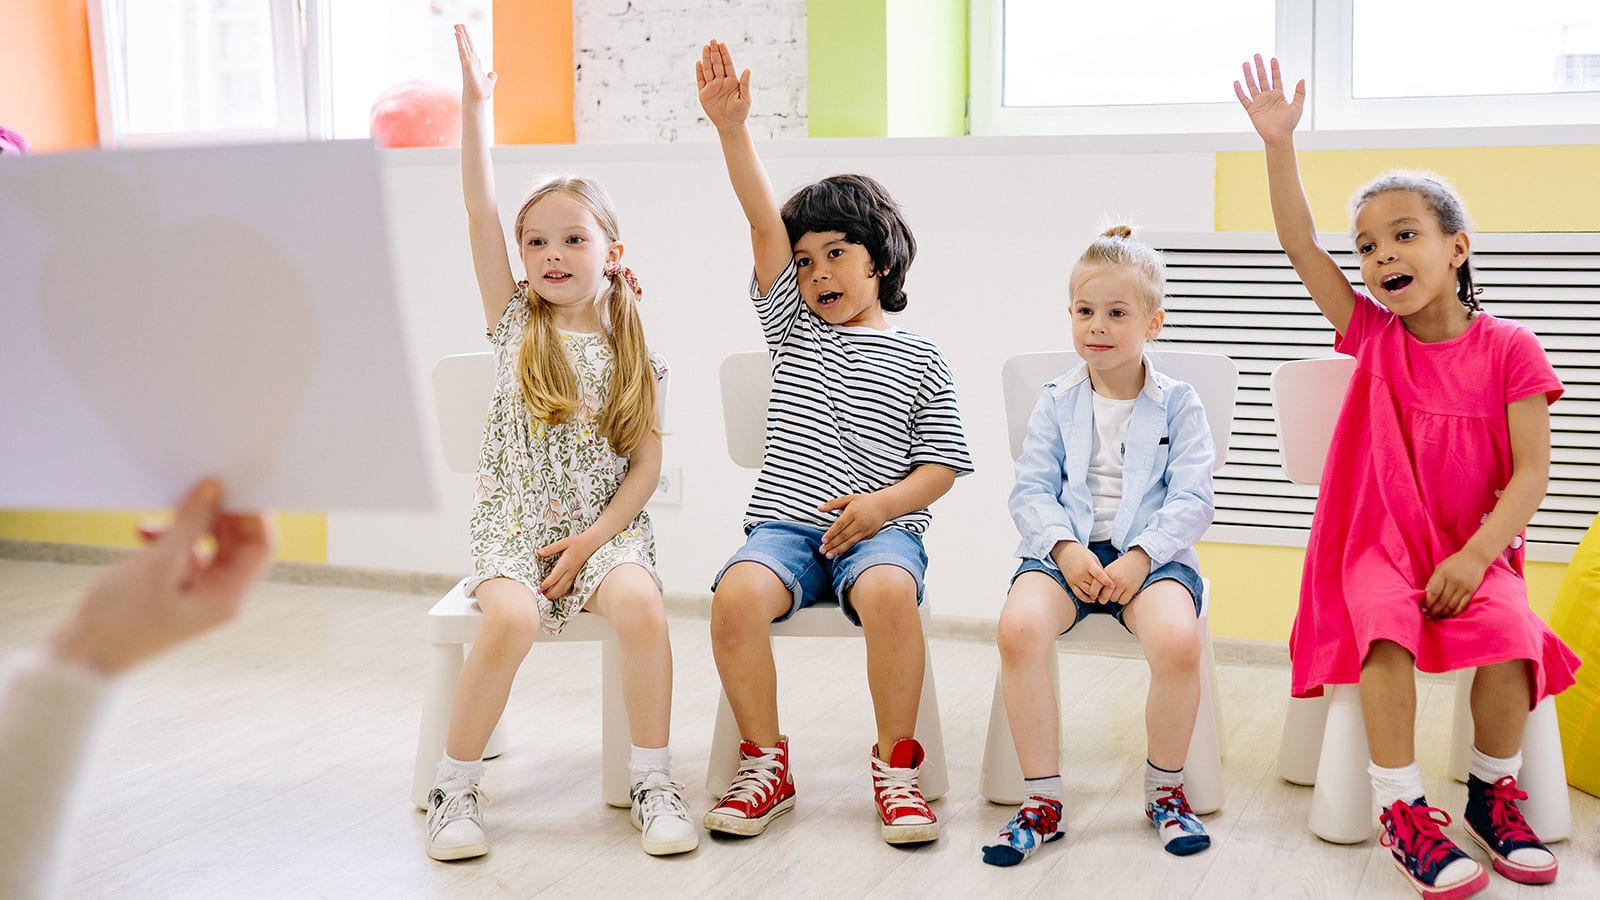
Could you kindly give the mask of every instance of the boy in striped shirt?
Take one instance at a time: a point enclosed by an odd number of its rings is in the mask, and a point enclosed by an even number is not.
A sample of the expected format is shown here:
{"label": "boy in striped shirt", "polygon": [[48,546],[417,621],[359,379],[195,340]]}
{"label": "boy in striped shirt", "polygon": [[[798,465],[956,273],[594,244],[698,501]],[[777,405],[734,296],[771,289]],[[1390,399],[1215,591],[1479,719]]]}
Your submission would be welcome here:
{"label": "boy in striped shirt", "polygon": [[755,266],[752,297],[773,363],[764,463],[745,516],[746,543],[720,572],[713,591],[712,634],[714,657],[741,736],[740,768],[727,793],[704,819],[708,830],[754,836],[795,803],[787,740],[778,729],[775,669],[767,627],[810,603],[837,600],[845,617],[863,628],[878,737],[871,754],[874,794],[885,842],[914,843],[937,839],[940,827],[917,785],[924,751],[914,738],[925,652],[919,612],[926,560],[920,536],[931,520],[927,507],[972,468],[956,405],[952,375],[934,342],[888,325],[883,314],[905,309],[904,278],[916,244],[894,201],[875,180],[860,175],[839,175],[803,188],[779,208],[744,121],[750,109],[749,70],[738,75],[725,44],[706,44],[696,70],[702,108],[718,131],[732,185],[750,223]]}

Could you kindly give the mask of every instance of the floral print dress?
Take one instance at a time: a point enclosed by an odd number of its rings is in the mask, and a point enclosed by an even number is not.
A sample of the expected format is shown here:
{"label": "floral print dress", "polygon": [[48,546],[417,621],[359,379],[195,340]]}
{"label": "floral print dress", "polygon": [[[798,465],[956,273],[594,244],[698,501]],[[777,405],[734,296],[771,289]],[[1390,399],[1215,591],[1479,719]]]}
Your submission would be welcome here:
{"label": "floral print dress", "polygon": [[[513,578],[533,592],[545,632],[556,635],[573,615],[583,608],[606,575],[617,566],[629,563],[641,565],[661,585],[654,566],[654,537],[648,513],[644,511],[586,561],[565,597],[546,597],[537,587],[554,567],[559,557],[539,558],[536,549],[583,531],[598,519],[629,471],[629,459],[616,453],[607,439],[597,433],[596,419],[607,395],[614,358],[603,334],[559,333],[579,379],[579,408],[570,420],[552,426],[532,421],[522,397],[518,369],[521,341],[530,316],[526,284],[521,284],[489,337],[495,348],[496,384],[487,416],[470,523],[470,544],[475,570],[465,587],[469,597],[486,580],[499,577]],[[666,375],[666,361],[652,352],[650,361],[658,381]]]}

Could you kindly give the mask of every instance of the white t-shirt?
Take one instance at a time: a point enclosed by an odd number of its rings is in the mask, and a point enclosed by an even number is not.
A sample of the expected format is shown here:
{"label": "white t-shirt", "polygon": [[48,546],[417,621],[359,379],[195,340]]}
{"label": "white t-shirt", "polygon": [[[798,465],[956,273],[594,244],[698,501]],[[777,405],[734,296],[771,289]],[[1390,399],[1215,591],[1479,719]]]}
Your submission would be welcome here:
{"label": "white t-shirt", "polygon": [[1094,393],[1092,397],[1094,426],[1092,448],[1086,480],[1094,508],[1094,522],[1089,538],[1091,542],[1109,540],[1112,535],[1112,526],[1122,499],[1122,477],[1125,453],[1125,441],[1136,399],[1117,400]]}

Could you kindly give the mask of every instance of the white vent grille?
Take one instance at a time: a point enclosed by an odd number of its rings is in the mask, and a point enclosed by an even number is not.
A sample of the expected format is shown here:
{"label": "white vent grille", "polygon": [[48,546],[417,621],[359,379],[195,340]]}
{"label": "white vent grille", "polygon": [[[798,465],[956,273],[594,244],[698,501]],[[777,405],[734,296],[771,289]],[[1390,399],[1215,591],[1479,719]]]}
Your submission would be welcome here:
{"label": "white vent grille", "polygon": [[[1268,385],[1270,372],[1283,361],[1332,355],[1333,329],[1318,311],[1271,233],[1153,233],[1142,236],[1164,253],[1168,268],[1167,325],[1161,340],[1177,348],[1228,354],[1239,366],[1240,384],[1228,465],[1216,476],[1217,515],[1208,540],[1304,546],[1317,489],[1288,483],[1280,466]],[[1523,323],[1537,334],[1567,391],[1552,409],[1552,463],[1547,498],[1528,526],[1529,558],[1566,561],[1600,508],[1600,233],[1573,234],[1474,234],[1471,261],[1485,311]],[[1320,236],[1357,288],[1361,290],[1359,267],[1343,234]]]}

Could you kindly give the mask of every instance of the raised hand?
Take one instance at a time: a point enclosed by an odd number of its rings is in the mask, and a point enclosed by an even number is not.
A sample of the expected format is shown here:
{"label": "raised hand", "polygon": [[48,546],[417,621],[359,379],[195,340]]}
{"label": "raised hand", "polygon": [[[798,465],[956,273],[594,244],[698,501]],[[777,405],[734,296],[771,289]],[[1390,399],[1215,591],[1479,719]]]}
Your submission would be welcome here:
{"label": "raised hand", "polygon": [[491,99],[497,75],[493,72],[484,72],[483,67],[474,49],[465,25],[457,24],[454,29],[462,71],[462,103],[482,103]]}
{"label": "raised hand", "polygon": [[1270,63],[1270,76],[1261,56],[1254,55],[1254,68],[1249,61],[1243,64],[1244,83],[1234,82],[1235,93],[1246,111],[1259,135],[1268,143],[1276,143],[1289,138],[1303,114],[1305,97],[1305,82],[1302,78],[1296,86],[1292,100],[1285,93],[1278,60],[1274,57]]}
{"label": "raised hand", "polygon": [[741,75],[735,67],[726,44],[714,40],[703,46],[701,59],[696,61],[696,77],[701,105],[711,123],[720,130],[744,123],[751,107],[750,84],[750,69],[745,69]]}

